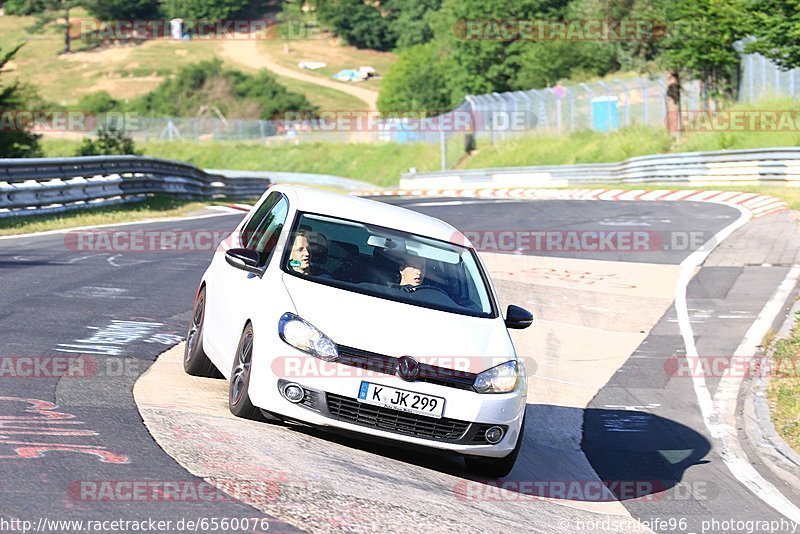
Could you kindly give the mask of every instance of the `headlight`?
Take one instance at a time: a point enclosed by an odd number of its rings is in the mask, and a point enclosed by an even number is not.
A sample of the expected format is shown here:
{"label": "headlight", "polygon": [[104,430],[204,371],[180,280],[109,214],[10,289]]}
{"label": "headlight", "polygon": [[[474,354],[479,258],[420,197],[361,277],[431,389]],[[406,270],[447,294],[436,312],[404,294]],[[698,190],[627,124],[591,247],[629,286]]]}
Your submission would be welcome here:
{"label": "headlight", "polygon": [[506,393],[512,391],[516,388],[519,378],[519,369],[516,361],[509,361],[489,369],[477,375],[473,385],[474,389],[480,393]]}
{"label": "headlight", "polygon": [[288,312],[283,314],[279,321],[279,335],[285,342],[301,350],[326,361],[332,361],[338,358],[338,352],[336,344],[329,338],[312,325],[296,315]]}

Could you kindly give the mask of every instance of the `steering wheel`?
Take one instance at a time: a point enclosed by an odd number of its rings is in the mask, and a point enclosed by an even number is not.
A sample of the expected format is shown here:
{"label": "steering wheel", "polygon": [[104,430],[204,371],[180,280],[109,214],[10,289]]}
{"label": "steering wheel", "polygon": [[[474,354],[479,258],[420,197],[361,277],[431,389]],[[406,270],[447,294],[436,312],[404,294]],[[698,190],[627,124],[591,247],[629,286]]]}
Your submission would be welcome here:
{"label": "steering wheel", "polygon": [[430,285],[422,285],[414,287],[412,293],[415,293],[422,290],[430,290],[437,291],[450,298],[450,295],[445,291],[438,287]]}

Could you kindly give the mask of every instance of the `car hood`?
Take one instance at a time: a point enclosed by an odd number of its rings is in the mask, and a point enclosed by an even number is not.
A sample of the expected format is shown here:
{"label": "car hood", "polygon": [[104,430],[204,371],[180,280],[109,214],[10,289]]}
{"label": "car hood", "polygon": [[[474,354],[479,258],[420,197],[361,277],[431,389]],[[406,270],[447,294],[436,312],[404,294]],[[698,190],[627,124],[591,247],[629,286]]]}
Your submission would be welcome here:
{"label": "car hood", "polygon": [[434,365],[478,372],[515,357],[514,348],[502,318],[478,318],[430,309],[357,293],[283,274],[283,280],[299,315],[320,330],[338,344],[395,357],[406,355]]}

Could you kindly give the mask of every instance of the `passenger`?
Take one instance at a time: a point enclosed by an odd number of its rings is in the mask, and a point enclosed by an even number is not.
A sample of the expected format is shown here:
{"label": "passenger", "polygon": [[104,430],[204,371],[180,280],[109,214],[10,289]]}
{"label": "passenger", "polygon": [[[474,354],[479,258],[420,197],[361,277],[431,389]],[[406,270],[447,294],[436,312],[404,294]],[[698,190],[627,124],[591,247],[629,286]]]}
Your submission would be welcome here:
{"label": "passenger", "polygon": [[425,259],[421,257],[413,255],[404,255],[400,267],[400,284],[390,284],[393,288],[405,291],[410,292],[422,284],[425,274]]}

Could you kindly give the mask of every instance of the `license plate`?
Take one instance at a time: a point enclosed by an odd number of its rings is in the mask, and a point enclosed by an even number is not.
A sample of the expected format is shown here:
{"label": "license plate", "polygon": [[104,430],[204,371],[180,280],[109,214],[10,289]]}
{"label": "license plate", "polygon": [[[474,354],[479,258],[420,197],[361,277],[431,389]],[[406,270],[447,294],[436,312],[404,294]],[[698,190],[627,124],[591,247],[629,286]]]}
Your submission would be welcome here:
{"label": "license plate", "polygon": [[441,418],[443,413],[445,398],[433,396],[362,381],[360,385],[358,400],[365,403],[430,417]]}

